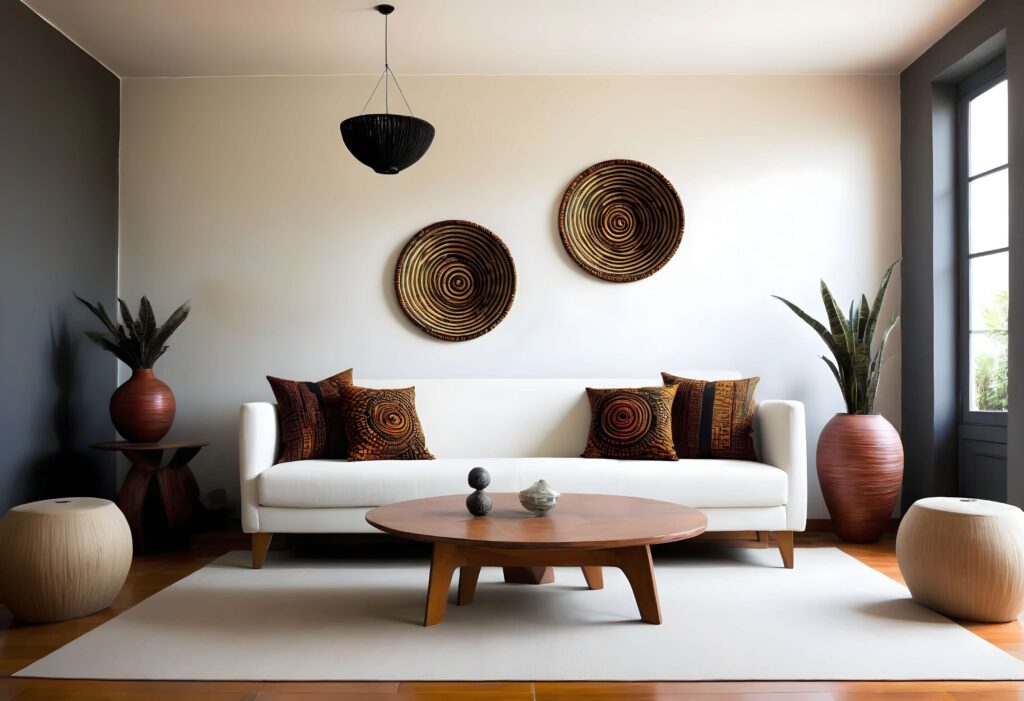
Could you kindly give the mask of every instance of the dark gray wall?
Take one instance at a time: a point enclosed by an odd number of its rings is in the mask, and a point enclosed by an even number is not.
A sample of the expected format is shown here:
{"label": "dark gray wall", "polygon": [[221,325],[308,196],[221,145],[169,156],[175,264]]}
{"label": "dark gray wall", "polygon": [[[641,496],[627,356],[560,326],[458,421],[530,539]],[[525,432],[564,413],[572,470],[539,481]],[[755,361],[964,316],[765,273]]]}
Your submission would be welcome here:
{"label": "dark gray wall", "polygon": [[116,485],[113,458],[90,451],[88,442],[115,438],[107,412],[107,402],[117,383],[114,357],[88,344],[81,331],[97,327],[73,298],[73,292],[110,306],[115,300],[117,276],[119,79],[17,0],[0,0],[0,515],[12,504],[57,495],[111,495]]}
{"label": "dark gray wall", "polygon": [[907,464],[902,503],[905,510],[916,498],[957,493],[957,393],[956,354],[957,332],[955,171],[955,84],[1005,50],[1010,88],[1010,296],[1010,398],[1007,484],[1010,502],[1024,505],[1024,475],[1017,474],[1024,457],[1024,380],[1013,380],[1024,377],[1024,335],[1012,331],[1024,328],[1024,172],[1024,73],[1024,3],[1019,0],[988,0],[928,50],[901,74],[902,237],[903,257],[901,322],[903,326],[902,388],[902,430]]}

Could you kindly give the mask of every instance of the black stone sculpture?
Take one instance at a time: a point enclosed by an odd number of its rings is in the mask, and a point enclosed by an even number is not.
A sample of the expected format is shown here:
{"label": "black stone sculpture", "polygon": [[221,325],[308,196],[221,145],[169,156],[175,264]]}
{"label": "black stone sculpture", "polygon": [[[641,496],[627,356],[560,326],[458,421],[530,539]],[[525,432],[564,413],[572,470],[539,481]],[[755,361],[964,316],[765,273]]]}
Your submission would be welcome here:
{"label": "black stone sculpture", "polygon": [[468,479],[468,484],[476,490],[467,496],[466,505],[469,512],[475,516],[484,516],[492,509],[493,503],[490,497],[486,494],[484,490],[490,483],[490,476],[488,471],[482,467],[475,467],[469,472]]}

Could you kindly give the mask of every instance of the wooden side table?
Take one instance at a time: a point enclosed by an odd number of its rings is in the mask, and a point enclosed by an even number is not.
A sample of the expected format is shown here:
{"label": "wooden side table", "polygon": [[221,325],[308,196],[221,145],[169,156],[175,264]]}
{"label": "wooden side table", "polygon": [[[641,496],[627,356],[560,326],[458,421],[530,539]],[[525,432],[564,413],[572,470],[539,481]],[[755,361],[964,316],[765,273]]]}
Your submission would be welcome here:
{"label": "wooden side table", "polygon": [[[186,545],[190,542],[193,520],[200,506],[198,485],[187,463],[208,443],[169,442],[141,443],[115,441],[91,444],[94,449],[122,452],[132,464],[120,489],[119,505],[129,524],[136,552],[144,552]],[[167,466],[161,466],[164,450],[175,450]]]}

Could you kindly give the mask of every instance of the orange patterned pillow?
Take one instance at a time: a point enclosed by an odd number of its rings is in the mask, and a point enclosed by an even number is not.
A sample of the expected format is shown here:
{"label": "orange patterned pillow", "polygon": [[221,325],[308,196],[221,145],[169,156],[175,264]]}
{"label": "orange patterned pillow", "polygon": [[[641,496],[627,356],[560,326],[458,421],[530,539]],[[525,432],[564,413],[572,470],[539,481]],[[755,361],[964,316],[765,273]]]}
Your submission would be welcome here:
{"label": "orange patterned pillow", "polygon": [[338,401],[342,387],[352,385],[352,368],[318,382],[293,381],[271,376],[266,376],[277,401],[281,448],[277,463],[315,459],[343,459],[347,457],[346,435]]}
{"label": "orange patterned pillow", "polygon": [[659,460],[676,460],[677,456],[673,446],[671,423],[672,407],[676,389],[672,386],[623,389],[586,389],[591,406],[591,423],[587,446],[581,456],[585,458],[613,458]]}
{"label": "orange patterned pillow", "polygon": [[753,441],[753,425],[755,405],[755,390],[760,377],[735,380],[705,381],[682,378],[663,372],[662,376],[666,385],[678,387],[672,411],[672,430],[676,453],[681,458],[714,458],[757,461]]}
{"label": "orange patterned pillow", "polygon": [[378,389],[350,386],[343,389],[342,396],[345,428],[349,449],[349,459],[353,461],[382,460],[429,460],[434,458],[425,445],[425,440],[415,407],[415,388],[393,389]]}

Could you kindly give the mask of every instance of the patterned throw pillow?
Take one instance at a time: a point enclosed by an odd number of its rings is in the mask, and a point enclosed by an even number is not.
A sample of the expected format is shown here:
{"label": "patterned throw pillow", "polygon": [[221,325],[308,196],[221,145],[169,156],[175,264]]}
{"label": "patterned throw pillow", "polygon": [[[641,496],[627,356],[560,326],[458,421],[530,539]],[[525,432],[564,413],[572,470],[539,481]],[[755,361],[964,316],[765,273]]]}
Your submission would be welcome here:
{"label": "patterned throw pillow", "polygon": [[678,387],[672,413],[672,428],[677,456],[681,458],[715,458],[757,461],[753,441],[753,424],[755,404],[755,390],[760,378],[756,377],[746,379],[709,381],[682,378],[662,372],[664,384]]}
{"label": "patterned throw pillow", "polygon": [[277,463],[315,459],[343,459],[347,457],[347,446],[343,419],[339,402],[341,389],[352,384],[352,368],[318,382],[293,381],[270,376],[266,376],[278,403],[278,416],[280,429],[281,449]]}
{"label": "patterned throw pillow", "polygon": [[591,424],[587,445],[581,457],[588,458],[614,458],[660,460],[676,460],[677,456],[673,447],[671,424],[671,413],[676,390],[675,386],[622,389],[602,389],[586,388],[591,407]]}
{"label": "patterned throw pillow", "polygon": [[434,458],[425,445],[425,440],[415,407],[415,388],[395,389],[378,389],[350,386],[343,389],[343,406],[346,434],[349,447],[349,459],[355,461],[378,460],[429,460]]}

